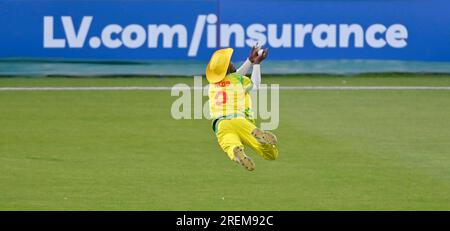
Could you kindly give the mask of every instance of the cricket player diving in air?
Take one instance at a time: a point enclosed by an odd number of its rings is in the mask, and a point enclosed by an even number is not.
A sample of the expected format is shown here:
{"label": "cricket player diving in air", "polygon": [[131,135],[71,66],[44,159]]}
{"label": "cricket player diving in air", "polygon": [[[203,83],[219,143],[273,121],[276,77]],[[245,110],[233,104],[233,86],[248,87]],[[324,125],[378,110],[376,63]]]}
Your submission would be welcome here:
{"label": "cricket player diving in air", "polygon": [[[206,68],[206,77],[209,83],[209,105],[212,122],[212,126],[220,146],[230,159],[241,165],[247,170],[252,171],[256,168],[252,159],[245,154],[244,149],[244,145],[251,148],[264,159],[269,160],[274,160],[278,157],[277,140],[275,135],[267,131],[257,128],[254,121],[251,102],[250,91],[258,89],[261,82],[261,74],[260,63],[268,56],[268,49],[261,50],[259,46],[254,46],[252,49],[248,58],[240,68],[236,70],[235,66],[230,62],[233,52],[232,48],[221,49],[216,51],[212,56]],[[245,76],[253,64],[251,79]]]}

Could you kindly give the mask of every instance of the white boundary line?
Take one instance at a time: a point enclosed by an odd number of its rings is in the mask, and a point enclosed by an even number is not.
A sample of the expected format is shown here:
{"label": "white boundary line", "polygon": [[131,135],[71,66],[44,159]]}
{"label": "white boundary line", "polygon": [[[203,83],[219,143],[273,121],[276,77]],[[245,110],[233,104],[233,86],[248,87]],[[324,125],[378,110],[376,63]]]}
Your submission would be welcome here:
{"label": "white boundary line", "polygon": [[[189,88],[179,87],[170,87],[164,86],[160,87],[152,86],[124,86],[120,87],[0,87],[0,91],[131,91],[135,90],[154,91],[180,90],[191,89],[197,90],[201,90],[203,88],[193,87]],[[450,90],[450,86],[280,86],[279,89],[282,90],[340,90],[344,91],[351,90]]]}

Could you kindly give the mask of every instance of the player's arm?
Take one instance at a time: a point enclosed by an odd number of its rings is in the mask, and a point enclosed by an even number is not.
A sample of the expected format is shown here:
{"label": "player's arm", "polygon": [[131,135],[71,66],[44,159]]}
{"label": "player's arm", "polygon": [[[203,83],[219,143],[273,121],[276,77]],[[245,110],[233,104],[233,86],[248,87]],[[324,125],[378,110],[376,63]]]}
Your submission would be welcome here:
{"label": "player's arm", "polygon": [[247,60],[238,68],[236,72],[241,75],[246,75],[252,64],[250,60],[249,59],[245,59]]}
{"label": "player's arm", "polygon": [[251,80],[255,89],[259,88],[259,86],[261,82],[261,75],[260,64],[254,64],[251,76]]}
{"label": "player's arm", "polygon": [[249,56],[243,64],[238,68],[236,72],[241,75],[245,75],[249,72],[248,71],[252,65],[253,61],[254,63],[254,57],[255,59],[258,55],[257,53],[259,49],[260,48],[256,45],[257,46],[253,46]]}
{"label": "player's arm", "polygon": [[252,74],[251,75],[251,79],[254,85],[255,90],[256,89],[260,87],[259,86],[261,82],[261,70],[260,63],[267,57],[268,53],[268,49],[266,48],[261,55],[258,56],[254,58]]}

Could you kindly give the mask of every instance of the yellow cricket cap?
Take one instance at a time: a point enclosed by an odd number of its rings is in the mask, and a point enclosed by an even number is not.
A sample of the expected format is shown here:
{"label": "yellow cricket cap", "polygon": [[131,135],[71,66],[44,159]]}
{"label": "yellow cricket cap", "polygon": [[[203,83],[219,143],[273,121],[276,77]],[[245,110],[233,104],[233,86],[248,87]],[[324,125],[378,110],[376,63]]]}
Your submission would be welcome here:
{"label": "yellow cricket cap", "polygon": [[226,75],[229,64],[233,53],[233,49],[231,48],[224,48],[226,49],[222,49],[215,51],[210,60],[207,66],[206,71],[206,77],[209,83],[216,83],[221,81]]}

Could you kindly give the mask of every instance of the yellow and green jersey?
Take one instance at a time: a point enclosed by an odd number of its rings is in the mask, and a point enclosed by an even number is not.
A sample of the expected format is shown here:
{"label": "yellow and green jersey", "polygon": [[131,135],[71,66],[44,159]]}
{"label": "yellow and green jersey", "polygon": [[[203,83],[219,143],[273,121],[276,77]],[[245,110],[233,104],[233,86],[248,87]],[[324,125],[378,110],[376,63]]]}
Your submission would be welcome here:
{"label": "yellow and green jersey", "polygon": [[251,101],[251,98],[249,93],[253,86],[251,79],[237,73],[230,73],[221,81],[214,84],[210,84],[209,89],[209,99],[210,113],[211,117],[214,121],[218,119],[227,119],[235,117],[244,117],[254,123]]}

